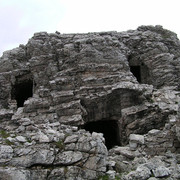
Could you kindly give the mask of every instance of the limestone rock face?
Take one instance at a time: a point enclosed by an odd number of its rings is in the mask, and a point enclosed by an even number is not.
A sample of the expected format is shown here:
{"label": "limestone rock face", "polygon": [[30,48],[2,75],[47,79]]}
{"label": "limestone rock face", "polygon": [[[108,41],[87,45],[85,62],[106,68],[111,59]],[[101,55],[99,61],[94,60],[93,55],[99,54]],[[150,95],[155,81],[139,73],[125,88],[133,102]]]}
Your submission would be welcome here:
{"label": "limestone rock face", "polygon": [[[180,42],[175,33],[164,29],[160,26],[142,26],[135,30],[124,32],[106,32],[82,34],[67,34],[53,33],[49,34],[45,32],[35,33],[28,43],[12,50],[4,52],[0,60],[0,176],[2,180],[59,179],[70,180],[74,179],[81,180],[85,179],[89,180],[102,179],[107,176],[111,179],[120,178],[120,174],[124,179],[141,179],[164,178],[179,179],[180,166],[177,155],[180,151],[180,126],[179,105],[180,99],[179,95],[180,83]],[[159,159],[158,163],[153,164],[155,159]]]}

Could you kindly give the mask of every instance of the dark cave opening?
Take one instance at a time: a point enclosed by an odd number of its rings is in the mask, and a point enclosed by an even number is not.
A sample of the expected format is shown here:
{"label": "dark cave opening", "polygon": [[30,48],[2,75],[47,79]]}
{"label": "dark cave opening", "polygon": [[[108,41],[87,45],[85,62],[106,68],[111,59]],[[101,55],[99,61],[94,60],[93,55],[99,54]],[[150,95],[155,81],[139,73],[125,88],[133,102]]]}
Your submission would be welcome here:
{"label": "dark cave opening", "polygon": [[92,132],[103,133],[104,135],[105,140],[105,144],[108,150],[109,149],[110,149],[116,145],[120,145],[119,129],[118,124],[116,120],[100,120],[102,121],[89,122],[85,124],[83,128],[88,131],[92,133]]}
{"label": "dark cave opening", "polygon": [[12,89],[12,95],[11,93],[12,99],[15,99],[17,103],[17,107],[23,107],[25,100],[29,99],[28,98],[33,96],[33,82],[30,78],[29,80],[26,80],[22,82],[15,84]]}
{"label": "dark cave opening", "polygon": [[130,66],[130,70],[136,78],[139,83],[141,83],[141,67],[139,66]]}

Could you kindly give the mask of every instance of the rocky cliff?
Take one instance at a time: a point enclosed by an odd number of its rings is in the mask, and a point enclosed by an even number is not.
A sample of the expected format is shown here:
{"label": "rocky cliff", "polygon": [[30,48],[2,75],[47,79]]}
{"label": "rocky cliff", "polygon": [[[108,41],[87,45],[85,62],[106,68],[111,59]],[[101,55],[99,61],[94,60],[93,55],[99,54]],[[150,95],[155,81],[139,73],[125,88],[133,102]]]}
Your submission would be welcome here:
{"label": "rocky cliff", "polygon": [[58,32],[50,34],[45,32],[35,33],[28,43],[12,50],[4,52],[0,60],[0,179],[5,180],[75,180],[116,179],[133,180],[180,179],[180,114],[179,110],[180,92],[180,42],[175,33],[164,29],[160,26],[142,26],[135,30],[124,32],[108,32],[81,34],[62,34]]}

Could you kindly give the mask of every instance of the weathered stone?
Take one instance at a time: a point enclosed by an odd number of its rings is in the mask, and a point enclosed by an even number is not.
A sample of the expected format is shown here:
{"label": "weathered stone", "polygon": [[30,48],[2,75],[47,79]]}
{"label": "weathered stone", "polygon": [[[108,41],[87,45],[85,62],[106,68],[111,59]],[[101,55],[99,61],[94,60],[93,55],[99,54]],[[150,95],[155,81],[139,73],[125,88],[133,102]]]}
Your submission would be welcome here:
{"label": "weathered stone", "polygon": [[156,135],[161,132],[159,131],[161,130],[156,129],[153,129],[149,131],[148,134],[151,135]]}
{"label": "weathered stone", "polygon": [[47,135],[43,134],[44,133],[39,133],[38,138],[39,142],[43,143],[44,142],[50,142],[50,141]]}
{"label": "weathered stone", "polygon": [[116,147],[118,148],[114,148],[113,152],[114,150],[115,154],[120,154],[128,158],[133,159],[137,156],[141,155],[137,152],[131,151],[132,150],[128,147]]}
{"label": "weathered stone", "polygon": [[106,170],[106,157],[105,157],[101,155],[94,156],[90,155],[87,159],[85,163],[84,162],[84,167],[88,169],[96,171],[105,172]]}
{"label": "weathered stone", "polygon": [[0,168],[0,175],[2,179],[3,180],[29,180],[29,179],[31,175],[30,176],[30,172],[31,171],[27,170],[12,168]]}
{"label": "weathered stone", "polygon": [[161,166],[159,167],[154,170],[153,171],[154,176],[159,178],[169,176],[171,174],[168,168]]}
{"label": "weathered stone", "polygon": [[9,160],[13,157],[13,150],[11,146],[4,145],[0,145],[0,162],[5,162]]}
{"label": "weathered stone", "polygon": [[11,164],[14,166],[19,167],[30,167],[34,165],[40,165],[44,166],[49,165],[53,163],[55,156],[54,158],[54,154],[53,152],[49,150],[45,150],[41,149],[42,150],[39,150],[35,152],[34,151],[32,155],[31,153],[28,155],[19,156],[17,157],[12,159],[10,163]]}
{"label": "weathered stone", "polygon": [[139,143],[140,144],[144,144],[144,136],[135,134],[131,134],[129,138],[130,141]]}
{"label": "weathered stone", "polygon": [[109,179],[115,179],[115,176],[116,172],[112,170],[110,170],[105,173],[108,175]]}
{"label": "weathered stone", "polygon": [[17,136],[16,139],[18,141],[23,143],[27,141],[25,137],[21,136]]}
{"label": "weathered stone", "polygon": [[57,164],[60,165],[71,165],[81,160],[83,157],[81,152],[66,151],[62,153],[61,153],[57,155],[56,156],[56,160],[55,158],[54,164],[57,165]]}
{"label": "weathered stone", "polygon": [[48,177],[49,180],[56,180],[54,179],[61,180],[65,180],[65,178],[66,180],[65,175],[68,170],[68,167],[64,167],[66,168],[55,168],[53,169]]}
{"label": "weathered stone", "polygon": [[178,126],[176,126],[176,134],[179,141],[180,141],[180,127]]}
{"label": "weathered stone", "polygon": [[129,174],[125,176],[125,179],[128,180],[141,180],[139,179],[143,180],[147,180],[151,175],[151,173],[149,169],[147,168],[140,168],[135,171],[130,172]]}
{"label": "weathered stone", "polygon": [[19,180],[41,179],[92,180],[109,175],[112,180],[117,174],[122,172],[122,179],[148,179],[153,173],[158,178],[178,179],[180,170],[178,157],[177,155],[180,151],[180,103],[179,91],[180,85],[180,43],[176,34],[164,29],[160,26],[142,26],[135,30],[124,32],[108,32],[81,34],[61,34],[57,32],[49,34],[45,32],[35,33],[26,45],[21,45],[17,48],[3,53],[0,61],[0,178]]}
{"label": "weathered stone", "polygon": [[78,135],[74,135],[72,136],[68,136],[65,140],[64,142],[65,144],[77,142],[77,141],[79,137]]}
{"label": "weathered stone", "polygon": [[151,171],[147,168],[143,166],[141,166],[136,169],[136,170],[139,175],[140,178],[143,179],[148,179],[151,175]]}
{"label": "weathered stone", "polygon": [[130,134],[129,141],[129,143],[131,150],[136,150],[136,149],[139,143],[140,144],[144,144],[144,136],[135,134]]}

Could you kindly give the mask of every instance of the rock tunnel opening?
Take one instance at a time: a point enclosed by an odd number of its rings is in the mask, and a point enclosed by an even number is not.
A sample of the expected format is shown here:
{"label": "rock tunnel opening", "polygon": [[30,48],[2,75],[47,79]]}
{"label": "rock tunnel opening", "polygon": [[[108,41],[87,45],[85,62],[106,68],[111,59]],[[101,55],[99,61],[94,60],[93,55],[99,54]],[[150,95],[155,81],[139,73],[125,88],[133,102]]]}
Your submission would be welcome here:
{"label": "rock tunnel opening", "polygon": [[100,120],[102,121],[89,122],[85,124],[83,128],[88,131],[92,133],[92,132],[103,133],[104,135],[105,140],[105,144],[108,150],[109,149],[110,149],[116,145],[120,145],[120,141],[119,132],[118,122],[115,120]]}
{"label": "rock tunnel opening", "polygon": [[141,83],[141,67],[139,66],[130,66],[130,70],[136,78],[139,83]]}
{"label": "rock tunnel opening", "polygon": [[27,79],[29,80],[26,80],[22,82],[17,83],[13,86],[12,91],[12,95],[11,93],[12,99],[15,99],[17,103],[17,107],[23,107],[24,103],[28,98],[33,96],[33,83],[32,79]]}

